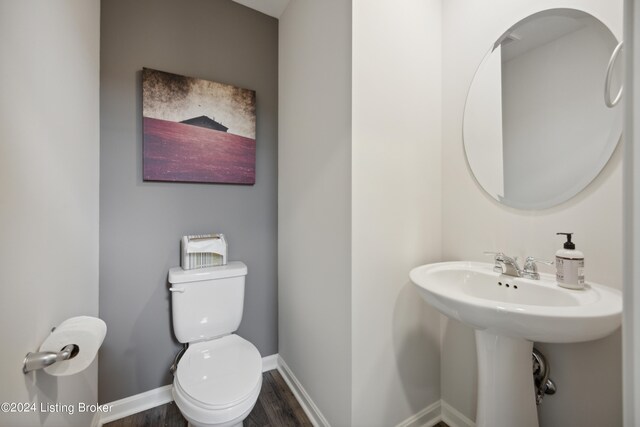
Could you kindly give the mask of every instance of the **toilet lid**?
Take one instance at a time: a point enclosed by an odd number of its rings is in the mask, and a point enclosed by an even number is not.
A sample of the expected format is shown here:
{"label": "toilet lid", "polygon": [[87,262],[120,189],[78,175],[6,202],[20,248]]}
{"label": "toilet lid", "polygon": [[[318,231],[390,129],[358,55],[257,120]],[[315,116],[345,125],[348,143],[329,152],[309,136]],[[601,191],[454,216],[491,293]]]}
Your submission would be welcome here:
{"label": "toilet lid", "polygon": [[253,344],[234,334],[223,337],[198,343],[191,344],[179,362],[176,374],[176,380],[185,393],[202,404],[214,408],[223,408],[233,406],[247,398],[258,385],[262,374],[262,362],[260,354]]}

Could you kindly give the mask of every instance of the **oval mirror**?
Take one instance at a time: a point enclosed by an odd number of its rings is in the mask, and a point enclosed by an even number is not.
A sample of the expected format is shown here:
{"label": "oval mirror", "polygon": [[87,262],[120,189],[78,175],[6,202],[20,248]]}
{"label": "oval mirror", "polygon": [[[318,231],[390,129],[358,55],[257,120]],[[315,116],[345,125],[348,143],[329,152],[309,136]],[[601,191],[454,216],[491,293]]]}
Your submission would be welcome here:
{"label": "oval mirror", "polygon": [[[609,160],[620,138],[622,127],[622,110],[620,105],[610,109],[605,105],[603,93],[608,63],[617,43],[616,38],[603,23],[588,13],[571,9],[550,9],[527,17],[510,28],[494,43],[477,70],[468,92],[463,119],[463,140],[468,163],[477,181],[488,194],[505,205],[523,209],[542,209],[557,205],[576,195],[596,177]],[[621,76],[614,73],[612,93],[616,93],[621,83]],[[613,68],[620,74],[620,65]]]}

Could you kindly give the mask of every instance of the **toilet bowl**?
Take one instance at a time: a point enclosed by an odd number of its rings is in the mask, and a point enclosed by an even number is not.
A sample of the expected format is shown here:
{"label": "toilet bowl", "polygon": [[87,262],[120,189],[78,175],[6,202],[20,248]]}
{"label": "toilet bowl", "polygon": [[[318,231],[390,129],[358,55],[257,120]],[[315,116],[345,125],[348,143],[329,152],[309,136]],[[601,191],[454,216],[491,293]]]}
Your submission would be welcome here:
{"label": "toilet bowl", "polygon": [[172,391],[174,400],[185,418],[195,427],[210,426],[227,427],[241,425],[256,403],[262,384],[262,366],[260,354],[252,344],[236,335],[232,334],[215,340],[198,343],[190,346],[178,364]]}
{"label": "toilet bowl", "polygon": [[177,363],[172,390],[173,399],[184,417],[193,427],[225,427],[240,426],[254,407],[259,395],[262,383],[262,362],[261,355],[253,344],[233,333],[239,325],[242,315],[244,291],[244,277],[248,270],[243,263],[235,262],[225,266],[194,270],[170,269],[169,281],[172,285],[172,317],[175,334],[179,341],[190,345]]}

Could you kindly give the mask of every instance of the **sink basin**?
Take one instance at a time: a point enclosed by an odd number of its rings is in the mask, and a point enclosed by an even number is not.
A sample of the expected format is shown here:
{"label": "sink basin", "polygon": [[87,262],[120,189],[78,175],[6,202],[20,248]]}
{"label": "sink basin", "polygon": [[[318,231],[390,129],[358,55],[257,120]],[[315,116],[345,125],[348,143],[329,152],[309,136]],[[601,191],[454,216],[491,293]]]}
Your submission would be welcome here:
{"label": "sink basin", "polygon": [[561,343],[579,342],[598,339],[607,336],[620,326],[622,309],[621,293],[614,289],[589,282],[584,290],[571,290],[559,287],[553,275],[541,274],[541,280],[533,280],[502,275],[493,271],[493,264],[470,262],[447,262],[420,266],[410,271],[410,277],[424,299],[444,314],[476,329],[489,330],[497,334],[523,338],[531,341]]}
{"label": "sink basin", "polygon": [[540,281],[503,275],[493,271],[494,264],[461,261],[430,264],[414,268],[410,273],[410,277],[424,299],[444,314],[475,329],[478,369],[478,394],[476,427],[538,427],[532,371],[532,358],[533,342],[571,343],[599,339],[615,331],[621,325],[622,303],[621,293],[615,289],[588,282],[584,290],[571,290],[559,287],[553,275],[541,274]]}

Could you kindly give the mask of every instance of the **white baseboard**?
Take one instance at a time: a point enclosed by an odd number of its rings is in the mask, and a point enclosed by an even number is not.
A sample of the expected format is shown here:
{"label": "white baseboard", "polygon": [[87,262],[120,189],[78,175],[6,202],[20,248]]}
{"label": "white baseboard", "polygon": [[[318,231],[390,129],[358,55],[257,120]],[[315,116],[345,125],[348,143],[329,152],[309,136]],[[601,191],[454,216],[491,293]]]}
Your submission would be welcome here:
{"label": "white baseboard", "polygon": [[471,420],[450,405],[445,401],[441,399],[441,408],[442,420],[451,427],[475,427],[475,422]]}
{"label": "white baseboard", "polygon": [[99,412],[95,412],[91,422],[90,427],[102,427],[103,422],[102,421],[102,414]]}
{"label": "white baseboard", "polygon": [[156,407],[173,401],[171,391],[172,385],[167,385],[146,392],[124,398],[107,404],[112,407],[110,411],[102,414],[98,423],[98,427],[100,427],[104,424]]}
{"label": "white baseboard", "polygon": [[439,400],[432,404],[424,408],[424,409],[400,423],[395,427],[432,427],[441,421],[442,421],[441,412],[441,401]]}
{"label": "white baseboard", "polygon": [[[170,384],[165,386],[150,390],[146,392],[131,396],[112,402],[105,404],[111,406],[111,411],[104,413],[96,413],[92,423],[92,427],[101,427],[105,424],[170,402],[173,400],[171,392],[172,385]],[[273,355],[267,356],[262,359],[263,372],[275,369],[277,365],[278,355]]]}
{"label": "white baseboard", "polygon": [[315,404],[302,385],[295,376],[282,357],[278,356],[278,364],[277,368],[280,373],[311,422],[316,427],[330,427],[330,425],[319,409]]}
{"label": "white baseboard", "polygon": [[278,355],[279,354],[272,354],[274,355],[267,356],[262,359],[262,368],[263,372],[266,372],[272,370],[277,369]]}

